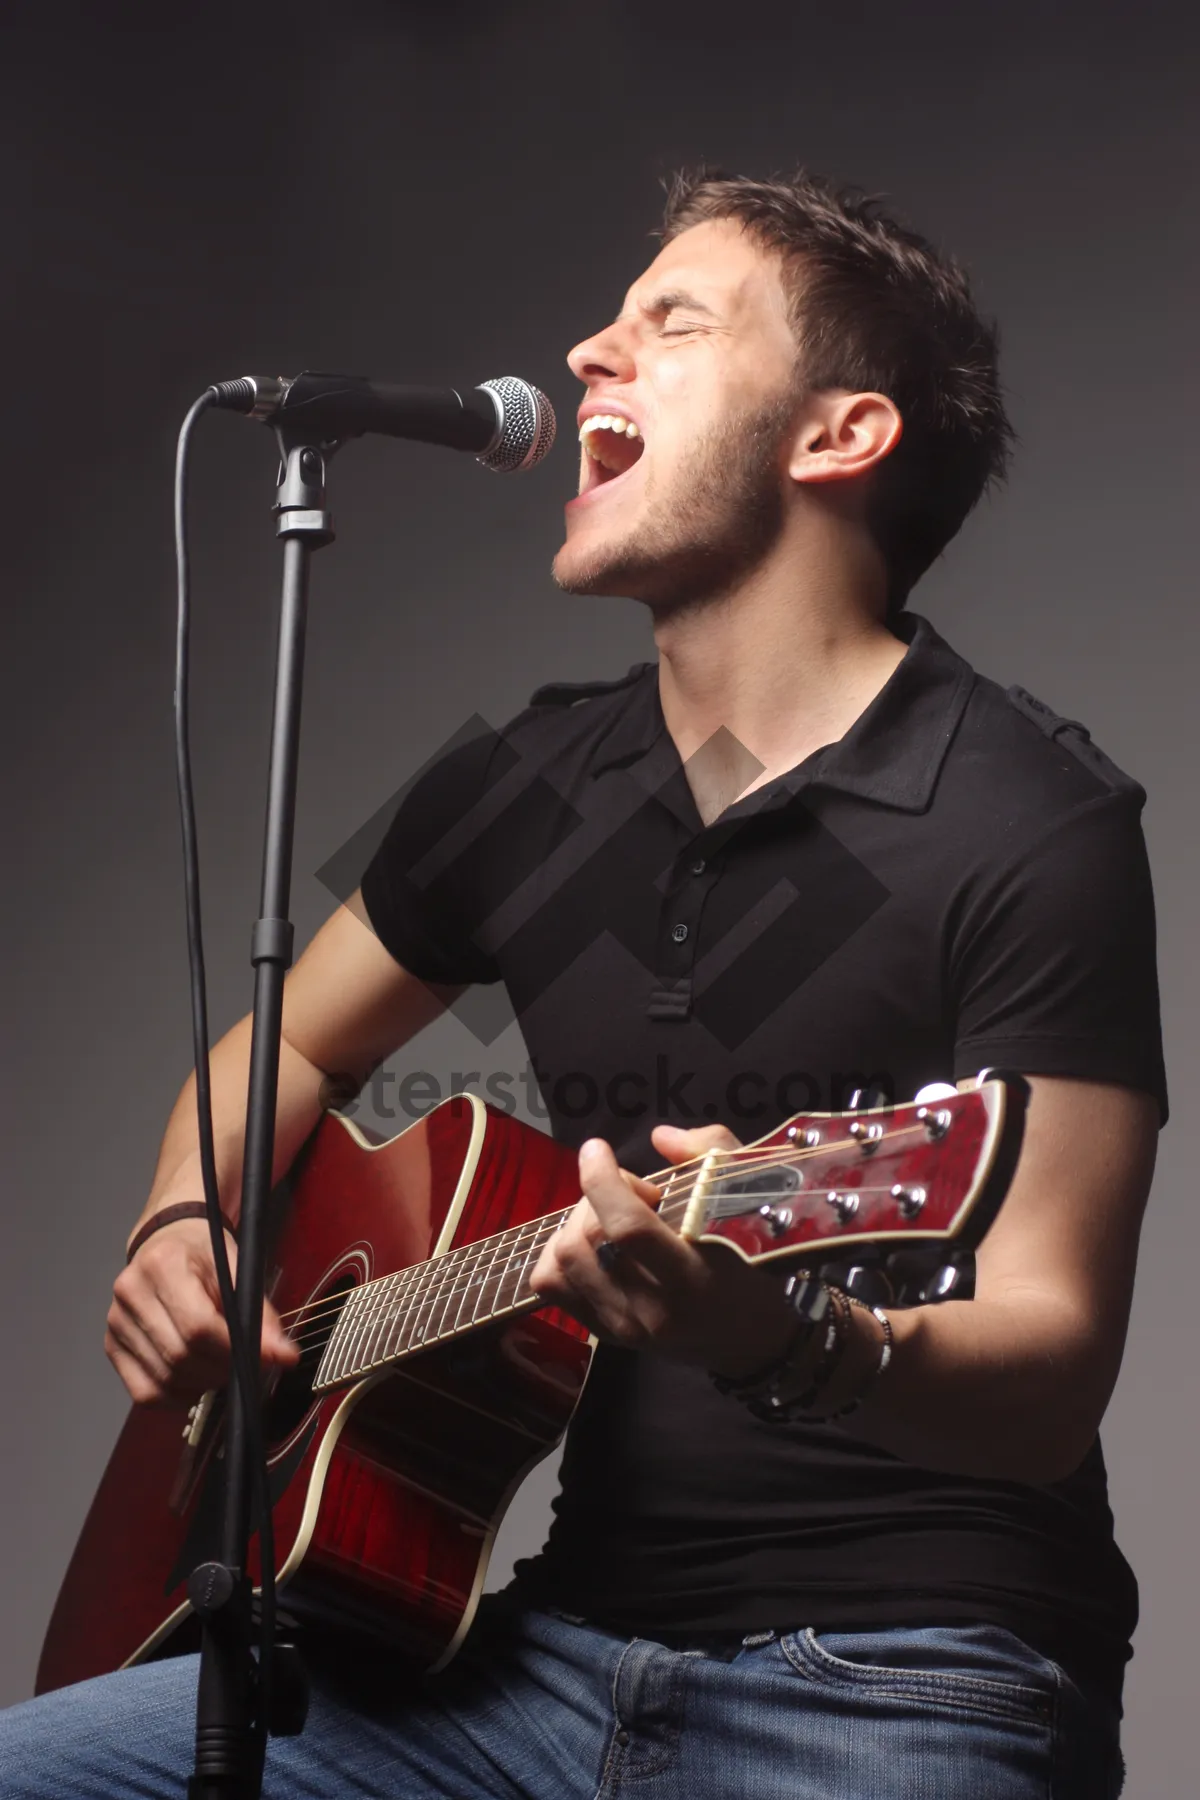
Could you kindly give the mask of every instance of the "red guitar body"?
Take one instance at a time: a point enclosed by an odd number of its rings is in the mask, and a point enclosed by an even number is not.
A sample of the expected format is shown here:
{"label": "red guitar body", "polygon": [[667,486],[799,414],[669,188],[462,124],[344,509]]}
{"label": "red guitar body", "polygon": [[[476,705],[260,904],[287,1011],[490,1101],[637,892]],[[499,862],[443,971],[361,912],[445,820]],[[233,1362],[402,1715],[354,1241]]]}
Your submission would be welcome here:
{"label": "red guitar body", "polygon": [[[568,1316],[548,1308],[505,1320],[322,1398],[297,1381],[291,1405],[285,1381],[267,1412],[280,1606],[339,1628],[382,1635],[424,1667],[451,1656],[474,1611],[496,1527],[514,1487],[563,1435],[592,1358],[588,1333]],[[448,1101],[392,1141],[375,1147],[336,1114],[324,1118],[296,1176],[274,1252],[272,1299],[282,1314],[307,1305],[323,1293],[404,1268],[575,1201],[579,1192],[576,1154],[469,1095]],[[194,1453],[187,1451],[183,1410],[134,1408],[128,1418],[91,1507],[48,1628],[37,1677],[38,1693],[84,1679],[186,1644],[186,1580],[193,1566],[218,1550],[219,1434],[215,1421]]]}

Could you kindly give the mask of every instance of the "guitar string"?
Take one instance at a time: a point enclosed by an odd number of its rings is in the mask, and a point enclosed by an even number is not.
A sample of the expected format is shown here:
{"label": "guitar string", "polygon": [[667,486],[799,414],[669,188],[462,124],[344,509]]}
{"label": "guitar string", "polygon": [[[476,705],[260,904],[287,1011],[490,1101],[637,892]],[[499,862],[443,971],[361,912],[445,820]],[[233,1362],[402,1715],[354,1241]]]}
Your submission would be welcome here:
{"label": "guitar string", "polygon": [[[554,1235],[570,1208],[489,1237],[444,1256],[443,1274],[431,1282],[428,1277],[443,1258],[434,1258],[364,1285],[322,1310],[318,1300],[283,1316],[303,1320],[306,1329],[322,1318],[336,1318],[327,1335],[292,1337],[301,1346],[332,1342],[337,1319],[351,1300],[355,1301],[350,1335],[338,1351],[337,1381],[355,1372],[344,1368],[348,1361],[365,1369],[381,1361],[373,1354],[381,1335],[387,1337],[382,1360],[396,1359],[413,1350],[460,1334],[463,1298],[475,1287],[481,1298],[495,1274],[497,1298],[517,1259],[524,1252],[524,1264],[516,1276],[515,1294],[504,1310],[511,1310],[534,1252]],[[749,1147],[715,1152],[726,1171],[729,1165],[786,1166],[862,1145],[854,1137],[826,1145]],[[687,1208],[694,1196],[692,1191],[677,1199],[669,1192],[691,1165],[704,1166],[712,1152],[645,1177],[652,1184],[663,1184],[664,1200],[658,1209],[662,1218]],[[452,1327],[427,1337],[421,1314],[430,1322],[440,1304],[443,1323],[454,1296],[460,1297]],[[891,1141],[923,1130],[920,1123],[891,1131]],[[779,1193],[760,1191],[758,1201],[793,1196],[794,1189]],[[490,1249],[488,1273],[479,1281],[480,1259]],[[507,1239],[507,1251],[501,1273],[494,1273],[499,1254]],[[480,1307],[478,1297],[467,1326],[476,1325]],[[883,1193],[883,1186],[859,1187],[858,1192]],[[364,1342],[371,1347],[372,1357],[359,1357]],[[498,1315],[495,1301],[489,1305],[489,1319]],[[409,1304],[419,1295],[415,1311]],[[393,1327],[400,1329],[392,1344]]]}
{"label": "guitar string", "polygon": [[[435,1300],[459,1290],[458,1275],[467,1274],[466,1287],[474,1280],[475,1270],[466,1267],[473,1260],[477,1263],[489,1248],[493,1253],[487,1280],[507,1240],[509,1253],[505,1258],[500,1280],[518,1253],[532,1247],[522,1241],[531,1232],[545,1231],[546,1241],[553,1236],[572,1209],[568,1208],[559,1213],[544,1215],[492,1236],[416,1264],[324,1300],[324,1297],[280,1316],[282,1320],[293,1320],[306,1326],[323,1317],[340,1313],[349,1299],[356,1295],[359,1306],[364,1305],[363,1296],[381,1285],[401,1279],[401,1288],[393,1298],[402,1302],[414,1297],[414,1292],[424,1284],[428,1290],[425,1298]],[[658,1210],[658,1217],[668,1220],[686,1208],[688,1201],[669,1199]],[[756,1204],[777,1197],[794,1197],[795,1189],[756,1193],[752,1198]],[[430,1275],[441,1264],[443,1275],[430,1280]]]}
{"label": "guitar string", "polygon": [[[682,1202],[668,1191],[678,1170],[658,1171],[645,1179],[654,1184],[664,1186],[664,1200],[657,1210],[660,1217],[667,1217],[670,1211]],[[540,1220],[526,1221],[522,1226],[512,1227],[481,1240],[475,1245],[458,1247],[456,1251],[445,1253],[450,1256],[459,1255],[468,1250],[481,1249],[489,1244],[497,1248],[508,1235],[521,1232]],[[321,1304],[317,1299],[280,1315],[281,1321],[296,1318]],[[430,1269],[439,1258],[431,1258],[410,1266],[412,1271]],[[393,1279],[396,1274],[408,1274],[409,1270],[394,1271],[392,1276],[377,1278],[382,1281]],[[375,1283],[364,1283],[358,1291],[362,1293]],[[338,1305],[344,1301],[345,1296],[340,1296]],[[557,1218],[557,1214],[540,1216]],[[564,1214],[572,1209],[562,1209]]]}
{"label": "guitar string", "polygon": [[[417,1328],[422,1310],[428,1305],[430,1318],[438,1300],[450,1301],[456,1294],[466,1295],[476,1283],[479,1262],[485,1249],[491,1246],[493,1251],[488,1273],[478,1285],[481,1293],[491,1279],[500,1243],[508,1232],[449,1253],[445,1258],[416,1265],[407,1270],[397,1271],[381,1280],[380,1286],[400,1280],[400,1286],[387,1304],[389,1308],[383,1320],[389,1326],[409,1327],[409,1342],[405,1345],[398,1344],[384,1352],[385,1361],[418,1348],[423,1348],[455,1333],[439,1331],[429,1338]],[[501,1272],[497,1277],[497,1296],[505,1276],[514,1274],[513,1265],[517,1255],[523,1253],[522,1267],[516,1273],[516,1288],[527,1271],[532,1251],[540,1246],[537,1241],[540,1232],[544,1231],[546,1242],[558,1228],[557,1222],[548,1230],[548,1221],[558,1219],[552,1214],[527,1222],[521,1227],[511,1229],[513,1241]],[[347,1300],[362,1294],[375,1284],[365,1284],[362,1288],[352,1291],[330,1310],[339,1315]],[[428,1271],[443,1261],[454,1265],[433,1282],[428,1281]],[[409,1305],[414,1289],[419,1291],[423,1282],[428,1290],[415,1308]],[[320,1330],[312,1341],[331,1342],[337,1320],[326,1337]],[[470,1262],[475,1263],[463,1281],[458,1279]],[[361,1335],[361,1326],[353,1331],[355,1348]],[[521,1240],[532,1232],[532,1241],[526,1244]],[[488,1318],[498,1316],[494,1304]],[[304,1343],[303,1337],[293,1337],[293,1342]],[[343,1353],[351,1348],[348,1344],[343,1347]],[[342,1379],[343,1371],[339,1370],[338,1378]],[[474,1319],[468,1323],[482,1323]]]}
{"label": "guitar string", "polygon": [[[494,1278],[497,1285],[497,1297],[506,1277],[516,1274],[518,1288],[522,1276],[527,1273],[533,1251],[552,1239],[558,1228],[557,1224],[546,1230],[546,1219],[530,1221],[519,1229],[522,1234],[532,1232],[534,1238],[526,1244],[515,1238],[511,1251],[498,1273],[494,1273],[494,1255],[487,1274],[481,1282],[477,1282],[477,1270],[466,1268],[467,1256],[454,1268],[452,1280],[449,1271],[442,1281],[428,1284],[429,1289],[420,1305],[430,1303],[431,1308],[440,1301],[450,1302],[457,1295],[466,1295],[476,1284],[481,1292]],[[315,1313],[292,1337],[292,1341],[302,1346],[330,1339],[319,1332],[308,1336],[300,1334],[324,1318],[337,1318],[347,1300],[356,1294],[360,1296],[368,1291],[369,1284],[343,1296],[324,1313]],[[405,1321],[404,1296],[402,1292],[391,1298],[398,1302],[394,1311],[383,1311],[381,1306],[390,1306],[390,1299],[375,1309],[356,1327],[356,1337],[361,1336],[365,1325],[392,1324]],[[876,1195],[890,1192],[892,1184],[860,1185],[853,1190],[860,1195]],[[788,1189],[755,1195],[756,1200],[795,1198],[795,1190]],[[460,1329],[457,1320],[447,1333],[437,1333],[434,1340],[423,1340],[416,1344],[411,1343],[405,1348],[414,1349],[443,1336],[453,1336]],[[514,1268],[517,1256],[524,1253],[524,1265],[518,1273]],[[495,1239],[480,1240],[479,1249],[496,1244]],[[476,1323],[485,1323],[472,1317],[461,1329],[465,1331]],[[414,1265],[414,1269],[429,1269],[433,1264]],[[804,1245],[793,1246],[798,1253],[803,1253]],[[476,1246],[462,1246],[462,1251],[475,1250]],[[412,1271],[397,1271],[396,1274],[408,1274]],[[447,1260],[454,1260],[452,1252]],[[382,1279],[394,1280],[394,1276]]]}
{"label": "guitar string", "polygon": [[[781,1147],[766,1147],[755,1154],[750,1146],[744,1150],[716,1153],[729,1160],[713,1172],[715,1177],[725,1180],[730,1172],[730,1164],[751,1167],[757,1174],[770,1167],[786,1167],[845,1150],[862,1149],[857,1139],[847,1138],[825,1145],[785,1150]],[[642,1179],[664,1188],[664,1200],[657,1210],[658,1218],[668,1219],[678,1212],[685,1212],[692,1199],[691,1189],[686,1195],[676,1196],[669,1192],[670,1187],[688,1165],[680,1164],[670,1169],[658,1171]],[[477,1245],[463,1246],[445,1254],[451,1257],[498,1242],[511,1233],[518,1233],[541,1222],[540,1218],[480,1240]],[[898,1139],[924,1132],[923,1124],[894,1129],[886,1139],[870,1147],[869,1154],[882,1147],[882,1142],[893,1143]],[[321,1304],[320,1298],[281,1314],[281,1321],[298,1317]],[[410,1266],[412,1271],[428,1270],[441,1258],[432,1258]],[[356,1291],[360,1297],[377,1284],[373,1281],[361,1285]],[[393,1275],[375,1279],[385,1281],[411,1271],[397,1271]],[[338,1296],[337,1309],[343,1304],[346,1296]],[[770,1195],[752,1195],[751,1199],[775,1197]],[[558,1213],[540,1216],[557,1219]],[[702,1165],[706,1158],[692,1159]],[[571,1208],[562,1209],[564,1217]]]}
{"label": "guitar string", "polygon": [[[553,1236],[570,1209],[561,1214],[545,1215],[434,1259],[429,1259],[351,1290],[323,1306],[319,1300],[283,1316],[296,1319],[295,1334],[327,1317],[338,1317],[351,1299],[355,1305],[353,1332],[356,1345],[369,1327],[417,1324],[422,1310],[428,1309],[429,1317],[440,1302],[444,1308],[457,1295],[465,1295],[475,1284],[482,1288],[494,1278],[498,1288],[512,1272],[517,1258],[524,1255],[524,1274],[534,1251]],[[775,1198],[795,1198],[795,1190],[763,1191],[752,1198],[762,1202]],[[686,1210],[686,1200],[670,1201],[660,1209],[660,1217]],[[853,1191],[876,1194],[890,1191],[890,1184],[859,1186]],[[491,1250],[488,1272],[481,1284],[478,1280],[480,1261]],[[508,1244],[500,1271],[496,1270],[500,1249]],[[430,1274],[442,1264],[441,1275],[430,1281]],[[299,1314],[308,1313],[301,1325]]]}

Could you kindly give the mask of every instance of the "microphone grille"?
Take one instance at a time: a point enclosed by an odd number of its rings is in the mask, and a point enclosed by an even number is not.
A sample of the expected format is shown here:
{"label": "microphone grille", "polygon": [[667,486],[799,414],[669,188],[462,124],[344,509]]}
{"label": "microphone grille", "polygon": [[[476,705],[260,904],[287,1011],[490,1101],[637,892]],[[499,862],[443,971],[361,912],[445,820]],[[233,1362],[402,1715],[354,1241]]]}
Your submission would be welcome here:
{"label": "microphone grille", "polygon": [[519,378],[508,376],[486,381],[479,385],[493,396],[499,416],[499,425],[493,444],[476,459],[486,467],[498,472],[516,472],[530,468],[543,459],[554,443],[556,428],[555,414],[549,400],[538,388]]}

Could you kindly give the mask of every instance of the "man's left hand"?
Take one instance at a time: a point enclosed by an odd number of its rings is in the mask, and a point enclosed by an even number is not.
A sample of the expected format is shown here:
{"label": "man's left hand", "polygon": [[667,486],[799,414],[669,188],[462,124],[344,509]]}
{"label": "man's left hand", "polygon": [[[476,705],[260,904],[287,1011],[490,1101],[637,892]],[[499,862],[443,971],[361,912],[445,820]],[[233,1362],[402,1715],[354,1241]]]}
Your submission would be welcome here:
{"label": "man's left hand", "polygon": [[[583,1198],[542,1252],[530,1279],[535,1292],[580,1320],[600,1340],[629,1348],[650,1350],[736,1378],[755,1372],[780,1354],[796,1330],[796,1316],[786,1304],[778,1275],[746,1264],[734,1250],[688,1242],[656,1215],[661,1189],[621,1168],[606,1141],[592,1138],[580,1148],[580,1176]],[[689,1131],[661,1125],[651,1134],[655,1148],[673,1164],[738,1147],[738,1140],[721,1125]],[[601,1260],[597,1254],[603,1244],[611,1247]]]}

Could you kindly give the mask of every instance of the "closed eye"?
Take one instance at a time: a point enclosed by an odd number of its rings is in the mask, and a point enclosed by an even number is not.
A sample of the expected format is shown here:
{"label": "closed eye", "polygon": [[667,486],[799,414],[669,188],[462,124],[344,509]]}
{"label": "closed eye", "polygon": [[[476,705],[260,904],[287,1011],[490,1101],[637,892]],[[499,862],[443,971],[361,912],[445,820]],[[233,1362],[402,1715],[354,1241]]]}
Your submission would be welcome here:
{"label": "closed eye", "polygon": [[641,309],[648,318],[660,321],[659,337],[682,336],[705,328],[705,323],[716,320],[712,310],[695,296],[680,290],[675,290],[657,295]]}

